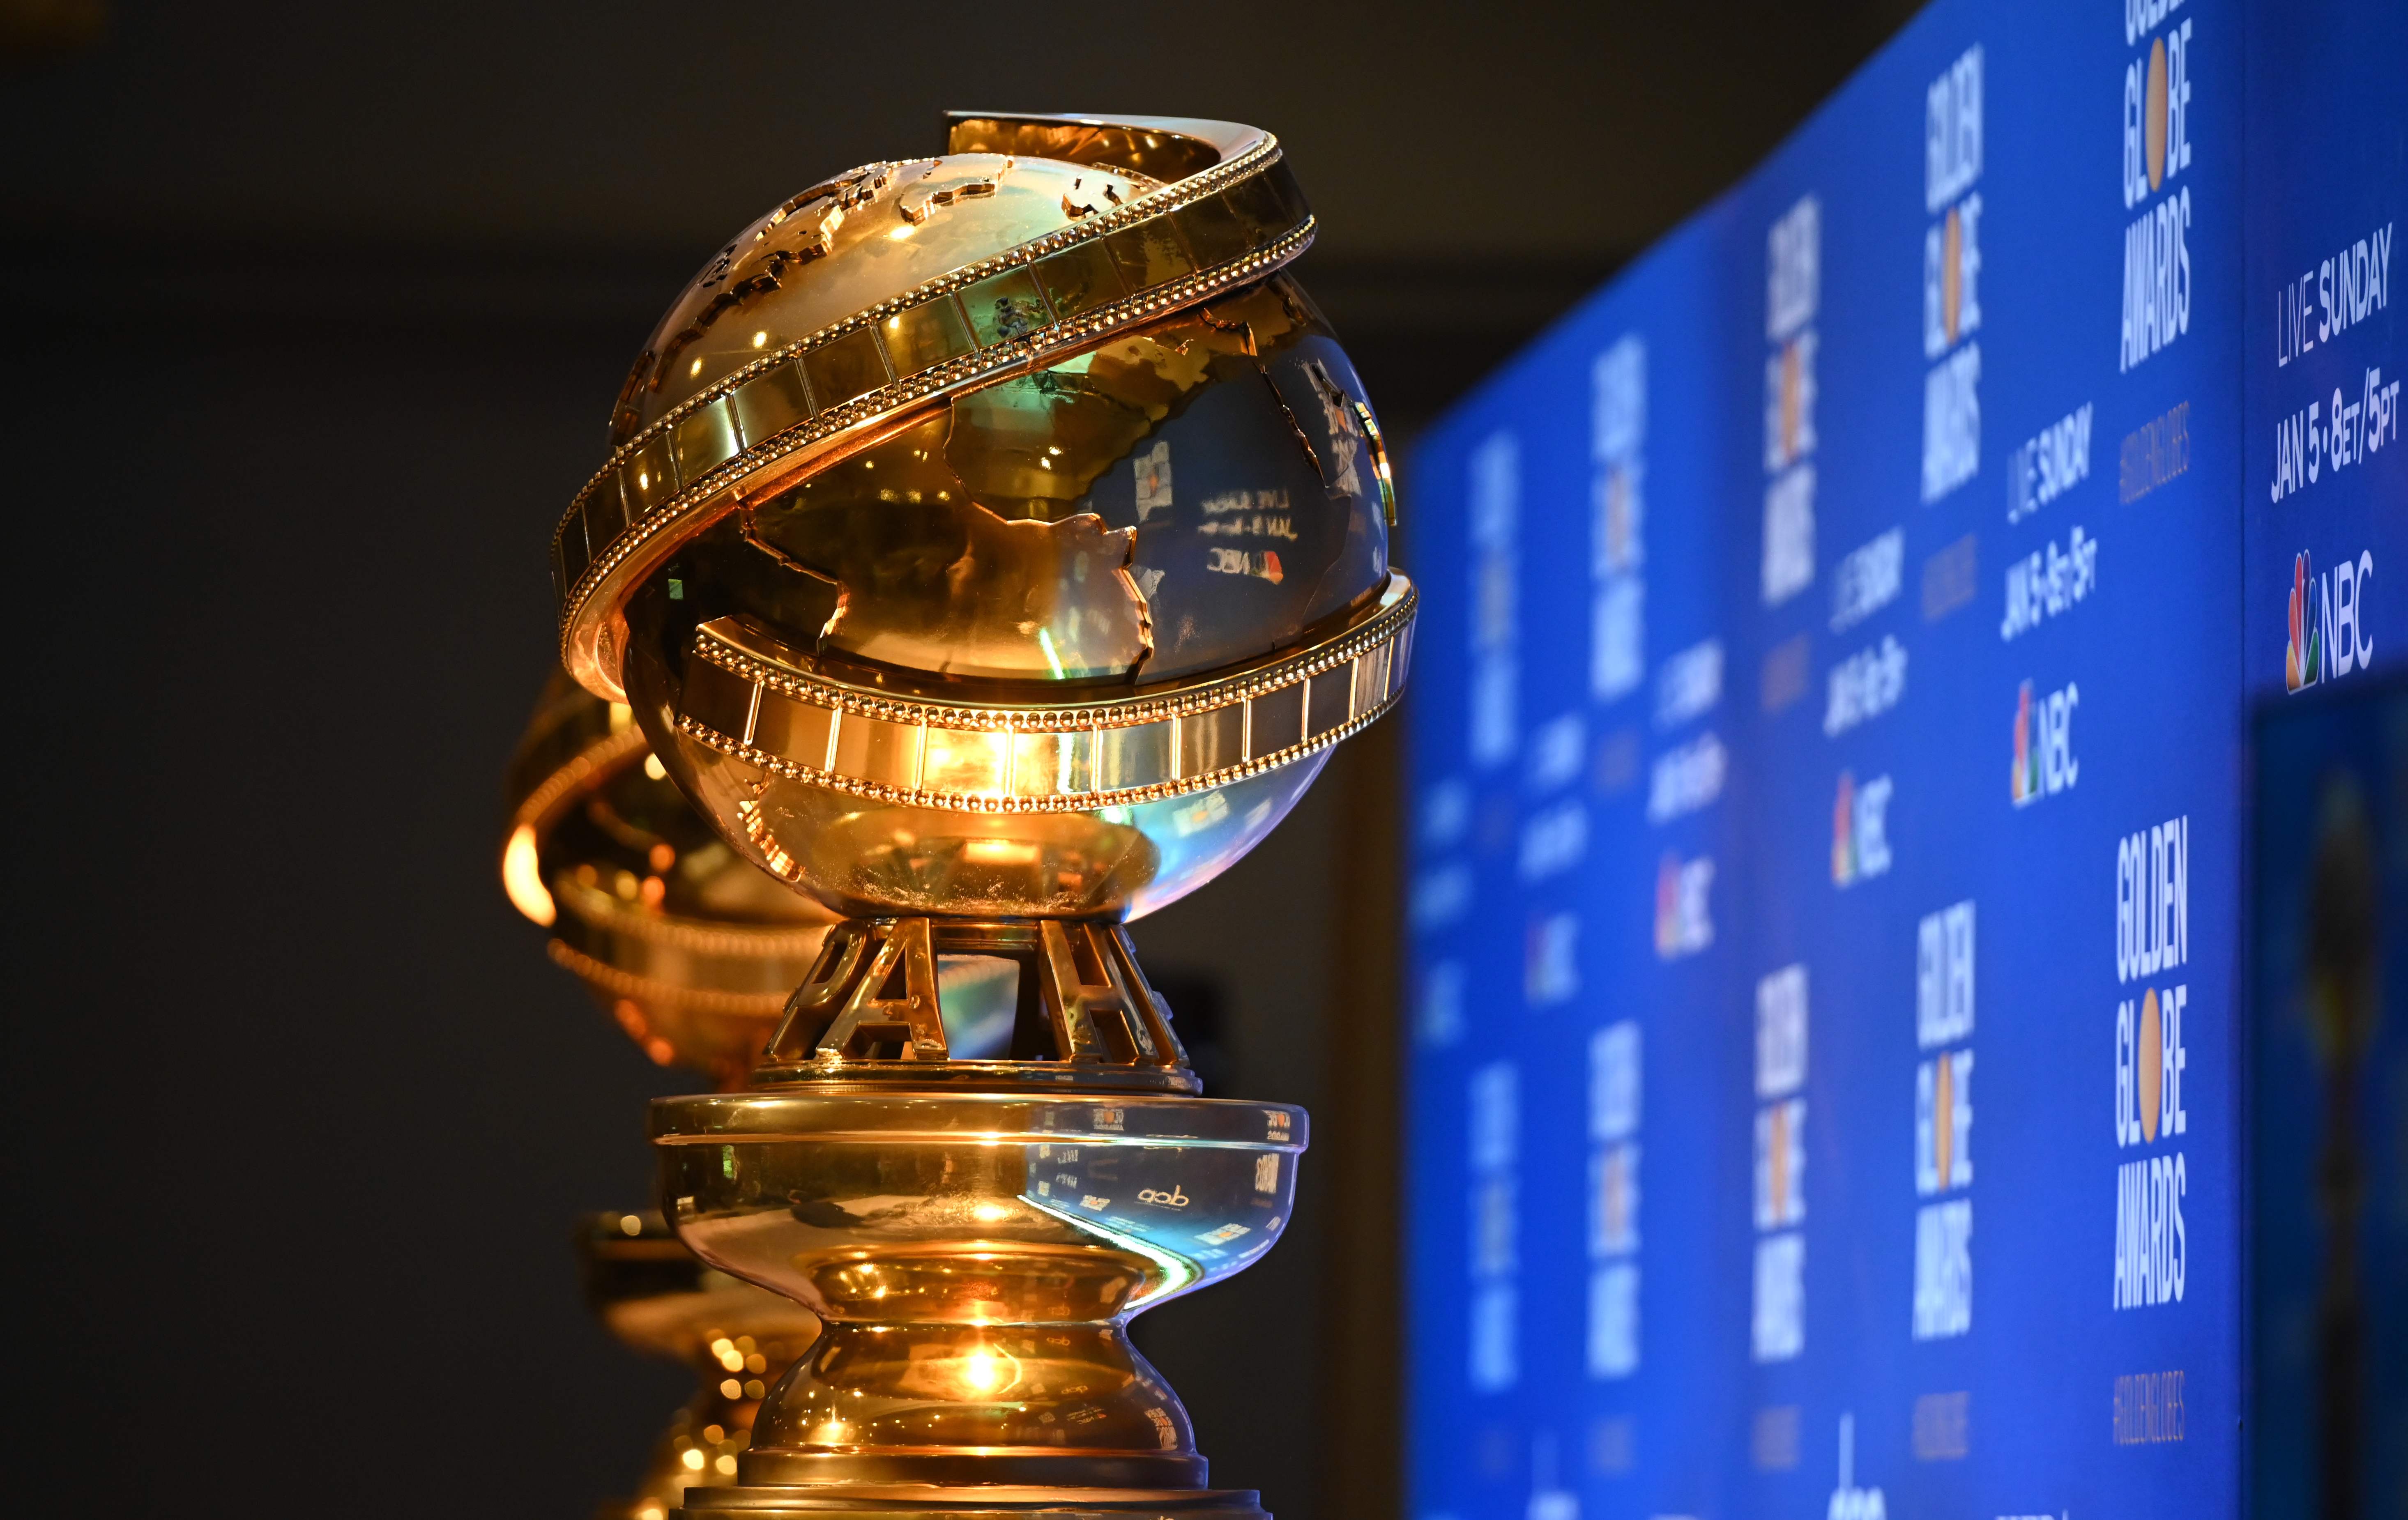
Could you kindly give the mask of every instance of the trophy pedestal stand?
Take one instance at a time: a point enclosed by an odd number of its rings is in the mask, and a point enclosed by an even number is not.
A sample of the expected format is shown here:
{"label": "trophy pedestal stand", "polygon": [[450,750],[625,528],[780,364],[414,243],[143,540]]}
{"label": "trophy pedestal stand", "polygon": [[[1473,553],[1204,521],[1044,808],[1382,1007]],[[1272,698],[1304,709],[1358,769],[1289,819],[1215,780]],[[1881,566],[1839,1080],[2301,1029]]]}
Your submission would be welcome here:
{"label": "trophy pedestal stand", "polygon": [[[657,1099],[652,1127],[661,1155],[664,1212],[703,1261],[795,1299],[823,1321],[823,1332],[764,1399],[732,1486],[690,1489],[684,1515],[1059,1513],[1261,1516],[1254,1492],[1210,1489],[1183,1408],[1126,1337],[1134,1313],[1248,1267],[1279,1237],[1290,1212],[1306,1117],[1293,1107],[1205,1098],[1119,925],[1090,922],[891,918],[838,925],[746,1091]],[[939,958],[990,955],[1020,963],[1020,1011],[1009,1059],[953,1060],[939,997]]]}

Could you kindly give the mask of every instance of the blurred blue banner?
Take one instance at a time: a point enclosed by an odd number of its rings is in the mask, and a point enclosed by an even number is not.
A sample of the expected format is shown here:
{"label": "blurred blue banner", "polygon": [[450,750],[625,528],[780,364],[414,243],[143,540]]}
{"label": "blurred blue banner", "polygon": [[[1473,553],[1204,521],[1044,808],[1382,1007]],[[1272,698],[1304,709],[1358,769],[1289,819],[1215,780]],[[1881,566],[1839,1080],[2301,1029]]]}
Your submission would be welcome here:
{"label": "blurred blue banner", "polygon": [[1425,602],[1414,671],[1410,1273],[1412,1499],[1416,1520],[1578,1520],[1584,1515],[2237,1513],[2243,1500],[2245,753],[2250,701],[2362,677],[2404,626],[2380,589],[2408,534],[2389,245],[2408,192],[2408,15],[2399,5],[1942,0],[1925,12],[1747,180],[1662,242],[1444,419],[1412,459],[1404,508]]}

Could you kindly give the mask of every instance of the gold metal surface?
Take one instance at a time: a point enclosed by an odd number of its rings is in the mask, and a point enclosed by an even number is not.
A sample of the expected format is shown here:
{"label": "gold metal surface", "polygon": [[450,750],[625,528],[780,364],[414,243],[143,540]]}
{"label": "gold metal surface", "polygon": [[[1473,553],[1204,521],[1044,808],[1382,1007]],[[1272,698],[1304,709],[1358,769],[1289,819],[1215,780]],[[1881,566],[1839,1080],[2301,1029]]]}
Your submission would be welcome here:
{"label": "gold metal surface", "polygon": [[[618,397],[609,456],[555,536],[566,667],[600,710],[530,744],[503,876],[522,911],[555,928],[555,955],[608,996],[649,977],[659,1007],[734,1009],[776,935],[820,937],[808,967],[778,962],[782,1009],[745,1087],[653,1103],[666,1222],[710,1268],[782,1295],[821,1327],[783,1378],[763,1388],[741,1450],[679,1449],[711,1470],[683,1498],[686,1516],[1185,1515],[1264,1520],[1252,1492],[1210,1489],[1183,1409],[1127,1340],[1133,1314],[1249,1266],[1284,1229],[1307,1131],[1301,1110],[1202,1097],[1167,1004],[1146,982],[1124,924],[1211,881],[1279,823],[1339,741],[1391,709],[1404,685],[1416,594],[1387,562],[1395,488],[1381,432],[1345,352],[1286,265],[1312,239],[1313,222],[1269,135],[1228,122],[964,114],[951,118],[943,157],[867,165],[794,196],[732,240],[670,308]],[[673,785],[693,807],[628,831],[631,774]],[[752,900],[755,890],[818,905],[781,918]],[[664,1035],[723,1072],[725,1047]],[[666,1298],[643,1312],[675,1327],[694,1322]]]}
{"label": "gold metal surface", "polygon": [[[956,118],[949,157],[839,176],[742,234],[670,312],[622,403],[622,512],[594,568],[566,565],[569,669],[595,691],[623,694],[666,770],[752,863],[841,913],[1136,917],[1176,899],[1226,868],[1285,815],[1326,749],[1391,706],[1404,680],[1414,594],[1386,562],[1392,488],[1377,425],[1349,361],[1300,285],[1261,266],[1214,285],[1181,283],[1309,219],[1268,135],[1228,124]],[[748,315],[799,310],[854,348],[811,339],[791,389],[813,397],[867,384],[901,351],[955,364],[964,344],[1031,342],[1032,322],[1089,323],[1074,344],[1027,348],[1018,367],[882,401],[840,448],[777,446],[775,470],[658,495],[690,438],[736,448],[705,413],[736,395],[710,377],[722,351],[737,391],[773,370],[732,337],[732,300]],[[885,294],[927,267],[892,251],[900,243],[941,251],[951,274],[905,298]],[[1226,239],[1190,225],[1208,205],[1227,208],[1244,236]],[[807,235],[817,252],[777,260]]]}

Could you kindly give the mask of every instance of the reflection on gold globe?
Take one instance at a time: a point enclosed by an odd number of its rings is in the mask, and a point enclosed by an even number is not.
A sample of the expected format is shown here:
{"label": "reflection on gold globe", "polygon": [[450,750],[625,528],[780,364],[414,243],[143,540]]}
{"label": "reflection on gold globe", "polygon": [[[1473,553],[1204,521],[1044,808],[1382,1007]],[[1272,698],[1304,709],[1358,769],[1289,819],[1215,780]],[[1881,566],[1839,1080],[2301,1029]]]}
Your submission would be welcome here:
{"label": "reflection on gold globe", "polygon": [[702,1070],[723,1087],[739,1083],[757,1058],[793,985],[808,972],[833,919],[823,908],[784,889],[721,839],[671,783],[624,706],[605,703],[558,675],[544,689],[509,771],[511,810],[501,864],[504,887],[522,914],[552,930],[549,956],[577,976],[606,1012],[654,1062]]}

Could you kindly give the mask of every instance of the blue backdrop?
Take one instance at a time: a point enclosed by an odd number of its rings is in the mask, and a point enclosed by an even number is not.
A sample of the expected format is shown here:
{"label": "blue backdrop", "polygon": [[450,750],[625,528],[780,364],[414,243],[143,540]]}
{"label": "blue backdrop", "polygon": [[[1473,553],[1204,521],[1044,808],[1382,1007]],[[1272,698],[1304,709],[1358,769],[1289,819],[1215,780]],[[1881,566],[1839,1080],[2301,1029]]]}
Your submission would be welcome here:
{"label": "blue backdrop", "polygon": [[1425,600],[1414,677],[1410,1268],[1412,1494],[1419,1520],[1577,1520],[1580,1515],[2235,1513],[2243,1488],[2243,785],[2248,701],[2359,675],[2398,638],[2377,569],[2408,524],[2387,243],[2408,187],[2403,7],[1944,0],[1925,12],[1746,181],[1670,236],[1456,409],[1415,452],[1405,506]]}

